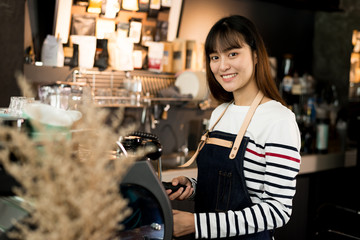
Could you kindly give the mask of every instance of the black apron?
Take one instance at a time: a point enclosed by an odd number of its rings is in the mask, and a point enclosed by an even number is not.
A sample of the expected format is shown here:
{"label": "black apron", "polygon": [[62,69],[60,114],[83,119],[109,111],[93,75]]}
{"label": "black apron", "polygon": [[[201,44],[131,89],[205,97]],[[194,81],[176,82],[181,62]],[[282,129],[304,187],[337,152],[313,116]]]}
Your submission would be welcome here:
{"label": "black apron", "polygon": [[[254,112],[263,96],[260,92],[250,108],[238,135],[217,131],[212,131],[227,109],[227,107],[209,132],[204,134],[198,149],[196,158],[198,170],[197,182],[195,200],[195,213],[218,212],[225,212],[229,210],[237,211],[253,205],[246,186],[243,167],[244,157],[249,138],[243,136]],[[249,234],[233,237],[226,237],[226,239],[259,240],[267,240],[272,238],[270,231],[264,231],[253,234]],[[210,229],[208,229],[208,235],[210,238]]]}

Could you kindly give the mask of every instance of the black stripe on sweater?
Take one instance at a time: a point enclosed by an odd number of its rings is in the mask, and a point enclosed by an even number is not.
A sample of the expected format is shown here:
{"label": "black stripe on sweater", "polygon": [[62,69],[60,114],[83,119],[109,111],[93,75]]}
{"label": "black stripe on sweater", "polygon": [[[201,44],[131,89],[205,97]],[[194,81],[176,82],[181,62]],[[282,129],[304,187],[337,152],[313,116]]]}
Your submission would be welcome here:
{"label": "black stripe on sweater", "polygon": [[287,166],[289,165],[285,165],[269,162],[265,163],[269,166],[272,166],[288,170],[298,173],[299,171],[299,169],[298,168],[294,168]]}
{"label": "black stripe on sweater", "polygon": [[293,197],[293,195],[287,195],[275,194],[268,191],[265,191],[266,194],[272,197],[277,198],[288,199],[292,199]]}
{"label": "black stripe on sweater", "polygon": [[253,208],[250,208],[250,211],[252,215],[254,223],[254,230],[256,234],[258,231],[258,224],[255,212]]}
{"label": "black stripe on sweater", "polygon": [[268,228],[267,222],[267,218],[264,211],[263,207],[259,204],[258,207],[261,213],[263,219],[264,225],[264,229],[267,230]]}
{"label": "black stripe on sweater", "polygon": [[[238,236],[240,232],[239,227],[238,215],[237,214],[233,214],[235,215],[235,222],[236,232],[236,236]],[[243,214],[242,211],[241,213]]]}
{"label": "black stripe on sweater", "polygon": [[208,211],[206,214],[206,219],[207,229],[207,233],[209,239],[211,237],[210,226],[210,219]]}
{"label": "black stripe on sweater", "polygon": [[217,230],[217,238],[220,238],[220,225],[219,214],[217,213],[215,214],[216,218]]}
{"label": "black stripe on sweater", "polygon": [[[268,185],[276,188],[281,189],[296,190],[296,187],[280,185],[272,182],[266,181],[264,181],[257,179],[246,177],[245,180],[246,181],[261,184]],[[256,192],[262,192],[261,190],[257,189],[253,189],[249,187],[247,187],[248,189],[253,191]]]}
{"label": "black stripe on sweater", "polygon": [[197,223],[198,235],[200,239],[202,236],[201,228],[200,221],[200,214],[196,213],[195,213],[197,217],[197,221],[196,225]]}
{"label": "black stripe on sweater", "polygon": [[255,143],[255,141],[251,139],[249,139],[249,143],[251,143],[255,145],[256,147],[260,148],[265,149],[265,146],[263,146],[259,144]]}
{"label": "black stripe on sweater", "polygon": [[265,143],[265,145],[263,146],[257,143],[254,143],[256,142],[252,139],[249,139],[249,143],[251,143],[255,145],[257,147],[262,149],[266,149],[264,148],[268,146],[271,147],[276,147],[283,148],[294,151],[298,152],[297,148],[292,146],[282,144],[274,143]]}
{"label": "black stripe on sweater", "polygon": [[[262,200],[267,202],[274,201],[274,199],[272,198],[262,198]],[[292,205],[289,205],[283,204],[286,208],[291,210],[292,209]]]}
{"label": "black stripe on sweater", "polygon": [[[247,236],[248,232],[248,221],[247,223],[244,211],[241,211],[242,214],[245,221],[245,233]],[[237,230],[237,234],[240,234],[238,232]]]}
{"label": "black stripe on sweater", "polygon": [[279,174],[278,174],[271,172],[265,172],[266,175],[272,176],[278,178],[292,181],[296,179],[296,177],[289,177]]}
{"label": "black stripe on sweater", "polygon": [[264,184],[274,187],[278,188],[279,189],[283,189],[296,190],[296,187],[288,186],[287,186],[276,184],[272,182],[265,181]]}
{"label": "black stripe on sweater", "polygon": [[227,232],[226,237],[228,238],[230,235],[230,225],[229,216],[228,212],[225,212],[226,222],[226,234]]}
{"label": "black stripe on sweater", "polygon": [[272,209],[268,209],[270,210],[270,212],[273,222],[273,229],[276,229],[277,228],[277,224],[275,216]]}
{"label": "black stripe on sweater", "polygon": [[282,148],[290,150],[297,152],[298,152],[297,148],[296,148],[292,146],[282,144],[272,143],[267,143],[266,142],[265,147],[269,146],[270,147],[275,147]]}
{"label": "black stripe on sweater", "polygon": [[248,168],[244,167],[244,171],[252,173],[261,175],[265,175],[266,174],[262,171],[258,171]]}
{"label": "black stripe on sweater", "polygon": [[261,162],[251,159],[250,159],[246,157],[244,157],[244,161],[257,165],[262,167],[266,167],[266,163]]}
{"label": "black stripe on sweater", "polygon": [[271,202],[267,202],[272,209],[276,212],[276,216],[277,214],[281,219],[282,221],[282,225],[285,225],[285,219],[284,218],[280,212]]}

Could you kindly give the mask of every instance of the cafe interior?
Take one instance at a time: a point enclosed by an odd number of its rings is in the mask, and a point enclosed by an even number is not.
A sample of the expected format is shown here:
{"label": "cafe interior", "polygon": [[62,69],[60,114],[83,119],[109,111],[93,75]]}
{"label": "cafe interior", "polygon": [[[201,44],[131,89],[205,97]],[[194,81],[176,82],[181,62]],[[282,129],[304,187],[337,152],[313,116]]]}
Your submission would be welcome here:
{"label": "cafe interior", "polygon": [[[196,162],[187,167],[180,167],[194,155],[202,134],[208,129],[211,113],[218,104],[209,92],[206,81],[204,43],[209,29],[220,18],[234,14],[246,16],[255,23],[264,40],[269,56],[272,76],[288,108],[295,114],[301,135],[301,162],[290,221],[273,233],[276,240],[360,239],[360,200],[359,193],[360,177],[360,1],[355,0],[62,0],[0,0],[0,42],[1,46],[0,79],[0,239],[11,239],[10,232],[17,231],[19,223],[30,225],[24,219],[34,214],[39,224],[46,212],[53,213],[47,231],[32,225],[33,234],[49,234],[52,230],[54,235],[37,235],[39,239],[65,239],[105,239],[174,239],[172,209],[194,212],[194,201],[169,200],[163,184],[180,175],[197,178]],[[104,220],[100,225],[109,225],[107,229],[89,222],[89,218],[102,218],[104,209]],[[54,141],[64,141],[53,154],[48,152]],[[117,181],[118,194],[109,195],[114,189],[110,181]],[[117,228],[115,235],[108,232],[116,223],[123,228]],[[33,120],[41,121],[42,125],[39,131],[34,125]],[[39,159],[50,159],[52,165],[41,163]],[[38,161],[30,161],[31,156],[40,156]],[[149,146],[154,150],[150,154],[146,150]],[[99,162],[108,163],[101,169]],[[54,132],[63,139],[50,135]]]}

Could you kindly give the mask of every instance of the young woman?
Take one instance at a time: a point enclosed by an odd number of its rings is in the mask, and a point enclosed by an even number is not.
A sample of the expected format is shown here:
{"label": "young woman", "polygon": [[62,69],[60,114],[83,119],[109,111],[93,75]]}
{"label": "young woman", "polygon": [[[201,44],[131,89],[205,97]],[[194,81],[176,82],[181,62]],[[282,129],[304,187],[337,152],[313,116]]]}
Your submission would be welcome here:
{"label": "young woman", "polygon": [[195,213],[174,210],[174,237],[194,233],[196,238],[259,239],[271,239],[273,230],[284,225],[289,221],[292,211],[292,201],[295,193],[296,179],[300,165],[300,135],[294,114],[285,106],[274,81],[271,77],[268,56],[262,39],[253,23],[243,16],[230,16],[220,20],[211,28],[205,43],[207,79],[211,94],[220,103],[211,115],[209,131],[203,136],[196,157],[198,172],[197,180],[182,176],[172,179],[173,186],[180,184],[187,185],[186,189],[181,188],[173,193],[167,189],[170,200],[195,198]]}

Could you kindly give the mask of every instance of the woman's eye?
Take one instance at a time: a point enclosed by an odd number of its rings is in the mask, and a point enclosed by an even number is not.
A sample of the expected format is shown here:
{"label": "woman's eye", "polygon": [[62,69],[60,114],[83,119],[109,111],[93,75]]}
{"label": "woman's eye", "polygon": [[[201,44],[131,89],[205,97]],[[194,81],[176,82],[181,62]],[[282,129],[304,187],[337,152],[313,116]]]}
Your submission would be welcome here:
{"label": "woman's eye", "polygon": [[214,61],[218,59],[220,57],[216,56],[210,56],[210,60]]}
{"label": "woman's eye", "polygon": [[230,53],[229,54],[230,57],[233,57],[239,54],[235,52],[232,52]]}

